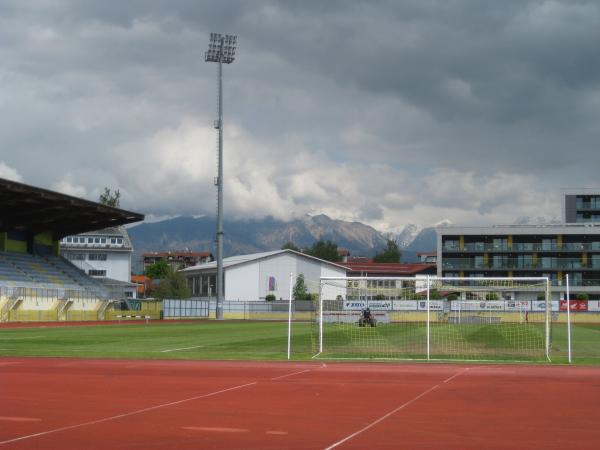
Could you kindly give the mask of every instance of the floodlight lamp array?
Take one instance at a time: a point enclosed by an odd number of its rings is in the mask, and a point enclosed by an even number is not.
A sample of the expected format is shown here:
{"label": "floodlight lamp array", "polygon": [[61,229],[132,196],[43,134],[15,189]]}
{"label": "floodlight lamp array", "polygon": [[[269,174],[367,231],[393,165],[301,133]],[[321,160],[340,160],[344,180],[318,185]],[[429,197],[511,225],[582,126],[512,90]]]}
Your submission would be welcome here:
{"label": "floodlight lamp array", "polygon": [[219,33],[210,33],[210,40],[208,52],[205,52],[205,61],[210,62],[220,62],[228,64],[234,61],[237,40],[237,36],[233,35],[223,35]]}

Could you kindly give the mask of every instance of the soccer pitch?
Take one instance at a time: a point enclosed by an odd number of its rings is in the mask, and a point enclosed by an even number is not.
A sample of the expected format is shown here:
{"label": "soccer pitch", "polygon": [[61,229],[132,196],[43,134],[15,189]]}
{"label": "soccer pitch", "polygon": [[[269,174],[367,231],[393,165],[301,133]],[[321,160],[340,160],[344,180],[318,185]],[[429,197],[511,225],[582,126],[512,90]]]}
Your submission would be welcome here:
{"label": "soccer pitch", "polygon": [[[86,358],[188,359],[193,360],[285,360],[287,356],[287,322],[207,321],[194,322],[157,322],[146,324],[129,324],[20,328],[0,328],[0,356],[44,356]],[[361,334],[384,341],[391,345],[407,345],[407,334],[416,342],[412,348],[423,344],[423,328],[406,329],[403,336],[389,327],[382,326],[374,328],[357,328],[350,337],[341,330],[331,329],[325,333],[325,340],[330,336],[337,336],[338,347],[322,355],[321,359],[344,357],[361,357],[355,353],[349,354],[346,346],[357,346],[354,340]],[[573,361],[578,364],[600,364],[600,324],[574,324],[572,335]],[[487,340],[485,326],[467,327],[445,326],[437,329],[431,336],[447,339],[449,333],[460,333],[460,339],[486,346],[507,345],[501,334]],[[314,354],[315,345],[310,323],[293,323],[292,328],[292,360],[309,360]],[[565,363],[567,356],[567,334],[565,324],[554,324],[552,331],[552,363]],[[408,352],[404,350],[393,356],[401,359],[422,358],[422,351]],[[533,325],[530,333],[532,337],[541,336],[541,327]],[[435,340],[432,344],[432,358],[436,357]],[[509,358],[498,357],[498,362]]]}

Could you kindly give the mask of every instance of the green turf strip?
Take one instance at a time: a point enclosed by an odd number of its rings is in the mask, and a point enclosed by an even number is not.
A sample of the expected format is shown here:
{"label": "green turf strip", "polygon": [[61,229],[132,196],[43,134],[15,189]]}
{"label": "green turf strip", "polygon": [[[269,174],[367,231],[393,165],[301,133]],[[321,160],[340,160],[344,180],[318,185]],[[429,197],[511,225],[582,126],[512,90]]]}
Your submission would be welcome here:
{"label": "green turf strip", "polygon": [[[254,322],[232,321],[217,322],[208,320],[198,322],[137,324],[11,329],[0,329],[0,356],[62,356],[84,358],[123,358],[217,360],[286,360],[287,340],[287,322]],[[382,326],[375,328],[362,328],[349,333],[339,329],[326,330],[325,339],[334,337],[335,347],[330,347],[324,356],[335,358],[372,356],[368,348],[356,349],[356,342],[362,336],[375,337],[388,346],[405,346],[402,350],[390,356],[400,358],[423,358],[424,327],[406,328],[402,331]],[[449,355],[436,352],[440,347],[435,339],[457,338],[487,350],[511,349],[511,335],[496,327],[470,326],[466,327],[444,326],[432,331],[432,358],[446,359]],[[573,356],[576,363],[600,364],[600,325],[577,324],[573,326],[572,341]],[[311,325],[307,323],[294,323],[293,327],[292,358],[298,360],[310,359],[313,354],[314,343],[311,337]],[[552,362],[565,363],[567,358],[566,325],[553,325]],[[509,352],[498,352],[494,358],[499,361],[515,359]],[[543,328],[532,326],[530,330],[531,338],[542,338]],[[374,356],[387,357],[388,353]],[[477,359],[465,355],[465,359]],[[407,335],[416,342],[408,341]]]}

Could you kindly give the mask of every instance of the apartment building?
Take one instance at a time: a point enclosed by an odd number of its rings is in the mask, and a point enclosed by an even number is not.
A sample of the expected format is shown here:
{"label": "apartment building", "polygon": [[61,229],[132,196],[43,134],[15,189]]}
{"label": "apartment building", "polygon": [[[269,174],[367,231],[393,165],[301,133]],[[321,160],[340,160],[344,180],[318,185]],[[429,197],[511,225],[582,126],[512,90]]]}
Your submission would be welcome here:
{"label": "apartment building", "polygon": [[565,278],[568,273],[573,292],[586,292],[590,299],[600,299],[600,224],[581,223],[576,224],[542,225],[501,225],[486,227],[446,227],[438,229],[438,259],[437,276],[486,277],[547,277],[552,279],[554,296],[562,299],[565,291]]}
{"label": "apartment building", "polygon": [[575,188],[573,189],[567,189],[563,190],[562,203],[563,222],[567,223],[600,223],[600,189],[594,188]]}

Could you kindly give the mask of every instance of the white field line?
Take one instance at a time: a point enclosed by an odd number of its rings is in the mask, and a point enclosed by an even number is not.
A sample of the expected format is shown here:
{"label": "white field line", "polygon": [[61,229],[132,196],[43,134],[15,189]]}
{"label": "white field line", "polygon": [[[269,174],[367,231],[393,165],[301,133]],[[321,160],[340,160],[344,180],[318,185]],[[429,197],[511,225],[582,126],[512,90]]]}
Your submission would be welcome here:
{"label": "white field line", "polygon": [[[428,389],[412,399],[408,401],[376,420],[361,429],[339,441],[326,448],[325,450],[329,450],[334,448],[351,439],[376,425],[402,409],[428,394],[439,387],[441,384],[437,384]],[[469,368],[464,368],[450,377],[443,381],[443,383],[447,383],[469,370]]]}
{"label": "white field line", "polygon": [[187,350],[191,349],[200,348],[204,347],[204,345],[199,345],[197,346],[187,347],[181,348],[169,349],[161,350],[160,352],[164,353],[169,352],[179,351],[183,350]]}
{"label": "white field line", "polygon": [[82,423],[58,428],[46,431],[19,437],[3,441],[0,441],[0,445],[7,444],[54,433],[106,422],[143,413],[192,401],[210,397],[223,393],[255,385],[258,383],[256,382],[252,382],[216,391],[206,394],[199,395],[176,401],[162,404],[125,413]]}
{"label": "white field line", "polygon": [[43,335],[37,335],[36,336],[32,336],[12,337],[0,337],[0,341],[11,340],[15,340],[30,339],[43,338],[47,336]]}

